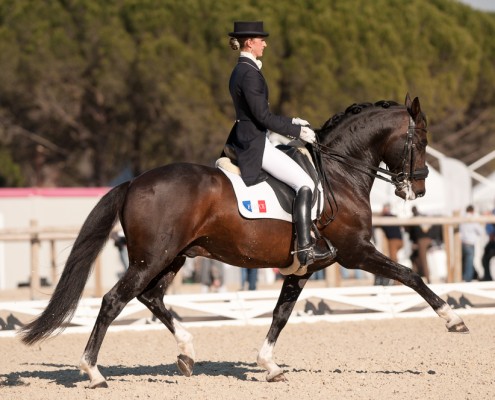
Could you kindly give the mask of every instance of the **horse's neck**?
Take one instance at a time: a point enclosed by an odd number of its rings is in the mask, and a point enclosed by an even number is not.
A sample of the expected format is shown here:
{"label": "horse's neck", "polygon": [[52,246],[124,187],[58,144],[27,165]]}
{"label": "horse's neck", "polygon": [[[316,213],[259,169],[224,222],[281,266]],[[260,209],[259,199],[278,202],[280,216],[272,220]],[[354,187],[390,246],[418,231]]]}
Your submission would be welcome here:
{"label": "horse's neck", "polygon": [[355,116],[346,121],[343,121],[342,125],[336,127],[335,132],[331,133],[328,139],[328,146],[338,153],[344,154],[355,159],[361,159],[365,158],[368,163],[372,162],[377,166],[382,160],[382,152],[385,143],[401,123],[404,110],[399,108],[394,110],[380,109],[371,109]]}
{"label": "horse's neck", "polygon": [[354,125],[350,124],[350,126],[343,126],[336,134],[333,140],[330,138],[328,145],[335,153],[342,155],[352,160],[357,160],[370,164],[370,163],[378,165],[380,161],[380,156],[378,147],[375,143],[375,135],[368,132],[363,132],[356,130]]}
{"label": "horse's neck", "polygon": [[[349,176],[356,177],[362,187],[370,190],[375,179],[349,166],[348,164],[364,164],[368,166],[379,167],[384,155],[383,153],[386,142],[397,128],[398,124],[397,118],[401,118],[399,111],[395,113],[390,110],[379,109],[373,112],[360,114],[345,121],[332,132],[330,134],[326,141],[331,151],[345,157],[346,163],[332,163],[333,167],[338,165],[344,179],[349,179]],[[329,170],[330,174],[335,174],[336,171]]]}

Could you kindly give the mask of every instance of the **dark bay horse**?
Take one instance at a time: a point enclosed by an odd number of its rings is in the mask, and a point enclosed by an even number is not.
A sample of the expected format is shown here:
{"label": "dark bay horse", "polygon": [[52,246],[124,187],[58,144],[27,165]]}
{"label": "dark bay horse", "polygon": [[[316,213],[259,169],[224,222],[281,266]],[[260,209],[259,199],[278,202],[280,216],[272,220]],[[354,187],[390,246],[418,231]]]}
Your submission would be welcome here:
{"label": "dark bay horse", "polygon": [[[291,266],[293,258],[294,229],[292,223],[276,220],[247,220],[240,216],[231,183],[219,169],[192,164],[178,163],[150,170],[133,180],[115,187],[102,198],[88,216],[74,244],[59,282],[47,307],[40,316],[21,330],[22,339],[27,345],[45,339],[72,317],[96,258],[119,217],[127,239],[130,265],[125,274],[103,298],[101,308],[81,360],[80,368],[89,375],[91,388],[108,386],[98,369],[97,357],[107,329],[129,301],[137,297],[174,335],[179,348],[178,365],[181,372],[187,376],[192,374],[195,358],[191,335],[171,314],[164,305],[163,298],[166,290],[185,261],[185,257],[204,256],[244,268],[278,268]],[[417,97],[412,102],[407,95],[405,106],[384,102],[354,106],[330,120],[317,132],[319,144],[314,148],[321,167],[326,195],[324,213],[317,225],[321,235],[331,240],[338,250],[335,261],[348,268],[356,268],[396,280],[416,291],[446,322],[447,329],[452,332],[469,332],[462,319],[439,297],[428,288],[418,274],[380,254],[371,242],[372,218],[369,195],[381,160],[385,163],[396,187],[396,195],[408,200],[424,195],[426,178],[425,151],[427,143],[426,120]],[[310,268],[303,276],[292,274],[285,278],[279,299],[274,309],[272,323],[258,356],[257,363],[268,371],[268,381],[285,380],[282,369],[273,361],[272,354],[277,338],[286,324],[300,293],[311,274],[327,264]]]}

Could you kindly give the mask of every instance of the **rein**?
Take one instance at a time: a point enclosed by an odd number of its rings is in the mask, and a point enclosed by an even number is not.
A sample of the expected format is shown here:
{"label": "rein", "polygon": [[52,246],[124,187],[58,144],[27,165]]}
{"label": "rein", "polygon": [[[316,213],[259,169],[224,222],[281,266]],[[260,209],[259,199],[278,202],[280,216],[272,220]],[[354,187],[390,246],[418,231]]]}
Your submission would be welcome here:
{"label": "rein", "polygon": [[[326,175],[325,170],[322,166],[322,156],[348,166],[373,178],[377,178],[392,184],[397,187],[404,185],[404,182],[410,180],[421,180],[427,178],[429,171],[427,166],[414,170],[414,149],[413,138],[415,130],[420,130],[425,131],[425,129],[416,127],[411,117],[407,132],[402,155],[402,172],[395,173],[388,169],[377,167],[364,163],[357,159],[332,151],[331,148],[318,142],[312,143],[317,157],[317,166],[319,174],[323,177],[324,184],[328,189],[328,191],[324,191],[331,209],[331,215],[325,215],[325,222],[321,222],[321,217],[319,223],[325,227],[336,218],[335,216],[338,211],[338,206],[329,180]],[[335,204],[335,210],[333,204]]]}

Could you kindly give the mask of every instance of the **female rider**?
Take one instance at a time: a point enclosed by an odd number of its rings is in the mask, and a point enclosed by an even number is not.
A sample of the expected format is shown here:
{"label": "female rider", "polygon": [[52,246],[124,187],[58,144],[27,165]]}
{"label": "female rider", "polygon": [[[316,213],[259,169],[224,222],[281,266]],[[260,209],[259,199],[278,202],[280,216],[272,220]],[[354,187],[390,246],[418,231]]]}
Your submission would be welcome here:
{"label": "female rider", "polygon": [[273,145],[267,138],[268,131],[276,132],[290,139],[301,139],[308,143],[315,143],[315,132],[310,128],[308,122],[299,118],[292,118],[272,114],[269,109],[267,84],[261,71],[262,63],[258,58],[262,56],[267,44],[265,38],[269,35],[264,31],[262,21],[254,22],[234,22],[234,32],[230,33],[230,45],[233,50],[240,50],[240,57],[232,72],[229,83],[229,88],[236,111],[236,121],[226,142],[234,148],[243,180],[248,187],[266,179],[265,171],[294,189],[296,193],[293,208],[293,215],[297,236],[297,254],[301,265],[308,265],[334,255],[334,249],[319,248],[311,234],[311,209],[312,197],[315,186],[314,182],[296,162]]}

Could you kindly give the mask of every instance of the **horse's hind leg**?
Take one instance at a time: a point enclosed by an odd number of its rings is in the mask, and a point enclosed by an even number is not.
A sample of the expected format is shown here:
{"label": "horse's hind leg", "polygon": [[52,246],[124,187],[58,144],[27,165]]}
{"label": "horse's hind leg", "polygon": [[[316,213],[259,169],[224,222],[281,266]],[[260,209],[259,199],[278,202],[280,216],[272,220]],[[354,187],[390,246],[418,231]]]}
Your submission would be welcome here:
{"label": "horse's hind leg", "polygon": [[418,274],[410,269],[395,262],[375,250],[371,256],[366,259],[358,268],[365,270],[372,273],[396,280],[416,291],[432,308],[438,315],[446,321],[446,326],[449,332],[462,333],[470,333],[468,329],[461,318],[452,310],[450,306],[430,289],[424,282]]}
{"label": "horse's hind leg", "polygon": [[285,278],[277,304],[273,312],[273,316],[272,323],[257,358],[257,364],[267,370],[267,381],[271,382],[286,381],[283,371],[273,360],[273,350],[277,340],[281,332],[285,326],[290,316],[299,296],[312,273],[301,276],[290,275]]}
{"label": "horse's hind leg", "polygon": [[177,361],[178,368],[184,376],[191,376],[194,364],[195,353],[192,341],[193,337],[173,316],[170,311],[166,309],[163,300],[166,290],[173,280],[177,273],[183,265],[185,261],[185,257],[177,257],[162,276],[152,282],[145,291],[138,296],[138,300],[144,304],[168,329],[174,336],[177,342],[180,352]]}
{"label": "horse's hind leg", "polygon": [[80,364],[81,370],[87,373],[90,379],[89,388],[108,387],[105,379],[98,369],[97,364],[98,353],[108,328],[113,321],[120,313],[128,302],[137,296],[146,289],[153,278],[157,276],[163,265],[157,257],[153,261],[146,262],[142,262],[146,267],[131,264],[131,265],[124,275],[107,294],[103,296],[101,307],[93,329],[81,359]]}

